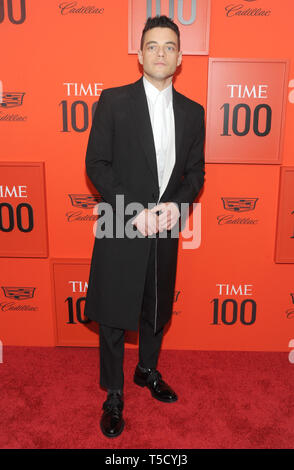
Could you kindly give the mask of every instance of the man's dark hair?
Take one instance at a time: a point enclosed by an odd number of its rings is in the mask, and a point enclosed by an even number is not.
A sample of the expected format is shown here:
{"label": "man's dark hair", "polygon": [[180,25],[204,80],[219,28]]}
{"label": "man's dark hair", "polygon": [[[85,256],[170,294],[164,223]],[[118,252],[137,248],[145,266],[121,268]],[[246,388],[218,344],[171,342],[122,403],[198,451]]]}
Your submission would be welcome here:
{"label": "man's dark hair", "polygon": [[178,39],[178,50],[180,50],[180,32],[178,27],[171,19],[164,15],[159,16],[158,14],[157,16],[153,17],[149,17],[146,22],[144,28],[142,32],[140,47],[141,51],[143,48],[144,40],[144,36],[147,31],[153,28],[158,27],[164,27],[172,29],[177,35]]}

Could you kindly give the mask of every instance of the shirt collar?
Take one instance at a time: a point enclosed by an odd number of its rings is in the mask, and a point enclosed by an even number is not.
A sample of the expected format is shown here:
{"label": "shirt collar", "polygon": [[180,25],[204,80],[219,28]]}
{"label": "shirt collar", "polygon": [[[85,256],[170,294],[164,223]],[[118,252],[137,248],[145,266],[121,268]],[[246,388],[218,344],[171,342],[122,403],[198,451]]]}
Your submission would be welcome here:
{"label": "shirt collar", "polygon": [[145,90],[145,92],[147,96],[151,101],[154,104],[158,95],[161,94],[165,97],[167,107],[171,102],[172,100],[172,83],[171,81],[170,85],[161,91],[160,91],[149,81],[143,75],[143,82]]}

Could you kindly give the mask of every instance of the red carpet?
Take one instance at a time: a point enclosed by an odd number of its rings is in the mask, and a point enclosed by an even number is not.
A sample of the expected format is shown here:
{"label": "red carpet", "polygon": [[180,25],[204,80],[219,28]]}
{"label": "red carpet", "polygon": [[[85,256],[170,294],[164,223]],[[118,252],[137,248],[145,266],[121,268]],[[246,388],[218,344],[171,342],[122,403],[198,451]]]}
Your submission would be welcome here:
{"label": "red carpet", "polygon": [[107,394],[99,387],[98,348],[48,348],[4,347],[3,362],[0,366],[1,392],[1,406],[0,448],[24,449],[84,449],[88,448],[125,449],[209,449],[294,448],[294,365],[289,363],[287,353],[210,352],[184,351],[162,351],[158,367],[164,378],[175,390],[179,396],[179,401],[172,404],[161,403],[152,398],[148,389],[136,386],[131,379],[137,362],[137,351],[126,349],[125,354],[125,429],[121,436],[110,440],[102,435],[99,426],[101,407]]}

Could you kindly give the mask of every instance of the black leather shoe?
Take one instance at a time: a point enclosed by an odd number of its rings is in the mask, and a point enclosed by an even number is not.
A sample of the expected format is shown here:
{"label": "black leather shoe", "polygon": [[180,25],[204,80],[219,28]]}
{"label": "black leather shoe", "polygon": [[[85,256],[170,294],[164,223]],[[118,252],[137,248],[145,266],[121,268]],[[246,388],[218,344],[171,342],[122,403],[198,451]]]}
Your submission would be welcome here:
{"label": "black leather shoe", "polygon": [[103,409],[104,411],[100,421],[100,427],[104,435],[108,437],[115,437],[119,436],[122,432],[124,428],[124,421],[122,415],[123,407],[124,405],[122,397],[119,393],[108,393],[107,400],[103,404]]}
{"label": "black leather shoe", "polygon": [[138,385],[142,387],[147,386],[150,390],[153,397],[160,401],[167,402],[174,402],[178,400],[178,398],[176,394],[167,383],[162,380],[162,377],[159,371],[155,369],[146,369],[146,372],[144,372],[140,369],[138,365],[137,365],[134,376],[134,382]]}

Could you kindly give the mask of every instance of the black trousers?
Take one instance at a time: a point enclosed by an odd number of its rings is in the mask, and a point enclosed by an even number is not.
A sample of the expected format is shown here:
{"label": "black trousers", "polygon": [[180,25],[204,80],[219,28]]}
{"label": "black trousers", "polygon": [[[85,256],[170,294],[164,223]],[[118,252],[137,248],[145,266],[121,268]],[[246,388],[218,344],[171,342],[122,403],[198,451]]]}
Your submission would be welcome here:
{"label": "black trousers", "polygon": [[[154,335],[155,304],[156,300],[155,293],[155,238],[152,238],[151,245],[146,275],[142,305],[139,324],[139,364],[145,368],[156,368],[163,337],[163,328]],[[109,389],[123,389],[124,381],[123,363],[124,357],[125,329],[110,327],[105,325],[99,324],[100,356],[100,386]]]}

